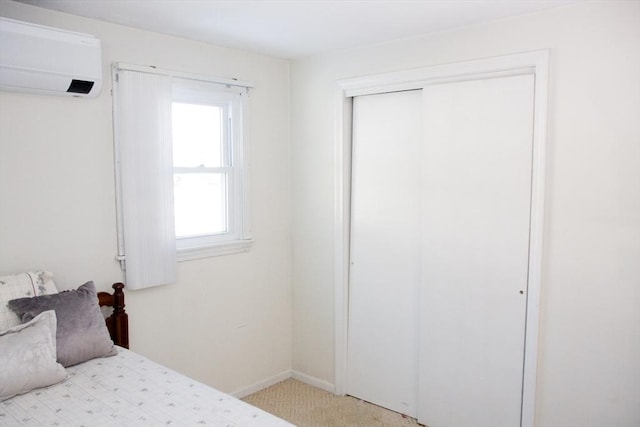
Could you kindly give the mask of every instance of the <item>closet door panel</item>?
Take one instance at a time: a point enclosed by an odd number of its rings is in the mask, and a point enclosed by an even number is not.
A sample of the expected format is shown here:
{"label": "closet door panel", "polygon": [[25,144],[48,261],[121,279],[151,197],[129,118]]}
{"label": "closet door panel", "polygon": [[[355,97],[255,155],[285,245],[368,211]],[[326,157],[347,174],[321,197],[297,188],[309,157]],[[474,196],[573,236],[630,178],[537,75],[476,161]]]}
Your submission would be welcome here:
{"label": "closet door panel", "polygon": [[348,358],[347,393],[351,395],[411,416],[416,416],[418,379],[417,358],[418,287],[420,280],[420,199],[420,153],[422,109],[421,90],[354,97],[352,189],[351,257],[349,295]]}
{"label": "closet door panel", "polygon": [[533,75],[517,76],[434,85],[424,89],[421,202],[422,283],[420,288],[419,391],[419,421],[432,427],[497,426],[520,426],[527,286],[531,189],[533,105]]}

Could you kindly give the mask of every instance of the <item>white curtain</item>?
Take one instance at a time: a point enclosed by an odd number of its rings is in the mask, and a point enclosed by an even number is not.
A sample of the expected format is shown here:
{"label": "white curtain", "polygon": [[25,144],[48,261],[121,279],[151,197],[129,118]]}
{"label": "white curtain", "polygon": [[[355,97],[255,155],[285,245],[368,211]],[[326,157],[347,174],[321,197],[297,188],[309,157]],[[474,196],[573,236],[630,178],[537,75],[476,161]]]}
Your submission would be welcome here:
{"label": "white curtain", "polygon": [[117,74],[114,83],[114,127],[116,154],[116,167],[119,171],[118,184],[119,188],[120,250],[124,250],[124,258],[127,287],[131,290],[171,283],[175,283],[177,265],[173,197],[173,174],[171,129],[172,77],[128,70],[116,70]]}

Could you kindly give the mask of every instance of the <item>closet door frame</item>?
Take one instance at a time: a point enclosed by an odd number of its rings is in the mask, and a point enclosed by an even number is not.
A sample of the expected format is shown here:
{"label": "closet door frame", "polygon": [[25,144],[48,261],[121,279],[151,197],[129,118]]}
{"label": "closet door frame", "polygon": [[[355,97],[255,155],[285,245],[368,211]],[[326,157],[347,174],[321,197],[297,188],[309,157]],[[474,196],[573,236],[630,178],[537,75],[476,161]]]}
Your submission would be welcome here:
{"label": "closet door frame", "polygon": [[334,323],[334,359],[335,365],[334,390],[339,396],[346,393],[347,362],[350,216],[351,139],[353,98],[357,96],[423,88],[432,84],[528,74],[534,75],[535,82],[534,95],[533,151],[528,283],[523,378],[521,427],[534,427],[537,361],[544,221],[546,144],[548,98],[548,72],[549,50],[539,50],[484,59],[475,60],[342,80],[337,81],[335,129],[335,165],[334,176],[335,198],[334,249]]}

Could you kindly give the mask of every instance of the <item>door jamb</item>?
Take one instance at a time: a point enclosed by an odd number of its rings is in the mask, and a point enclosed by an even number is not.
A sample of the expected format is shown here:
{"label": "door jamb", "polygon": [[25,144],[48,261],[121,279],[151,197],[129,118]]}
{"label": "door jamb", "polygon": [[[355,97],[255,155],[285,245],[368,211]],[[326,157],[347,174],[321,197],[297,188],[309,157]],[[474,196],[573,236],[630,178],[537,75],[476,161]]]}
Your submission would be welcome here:
{"label": "door jamb", "polygon": [[335,189],[334,260],[334,330],[335,394],[342,395],[346,394],[347,360],[350,214],[351,138],[352,101],[355,96],[421,88],[432,84],[527,74],[533,74],[535,82],[534,98],[533,152],[531,203],[531,218],[525,342],[522,398],[521,427],[534,427],[540,296],[542,275],[545,186],[545,171],[547,128],[549,50],[534,51],[489,58],[342,80],[338,81],[336,96],[335,159],[334,182]]}

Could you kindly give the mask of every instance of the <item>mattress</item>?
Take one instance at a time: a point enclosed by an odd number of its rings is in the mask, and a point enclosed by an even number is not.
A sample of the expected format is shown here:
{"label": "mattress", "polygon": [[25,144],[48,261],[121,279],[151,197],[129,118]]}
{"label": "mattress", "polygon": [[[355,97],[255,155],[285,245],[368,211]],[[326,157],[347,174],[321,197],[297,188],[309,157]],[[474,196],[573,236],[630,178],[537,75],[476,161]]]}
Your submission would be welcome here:
{"label": "mattress", "polygon": [[118,348],[118,355],[111,357],[94,359],[66,369],[69,376],[66,381],[0,402],[0,425],[5,426],[128,426],[180,426],[201,425],[225,427],[291,427],[291,424],[229,395],[193,380],[126,349]]}

